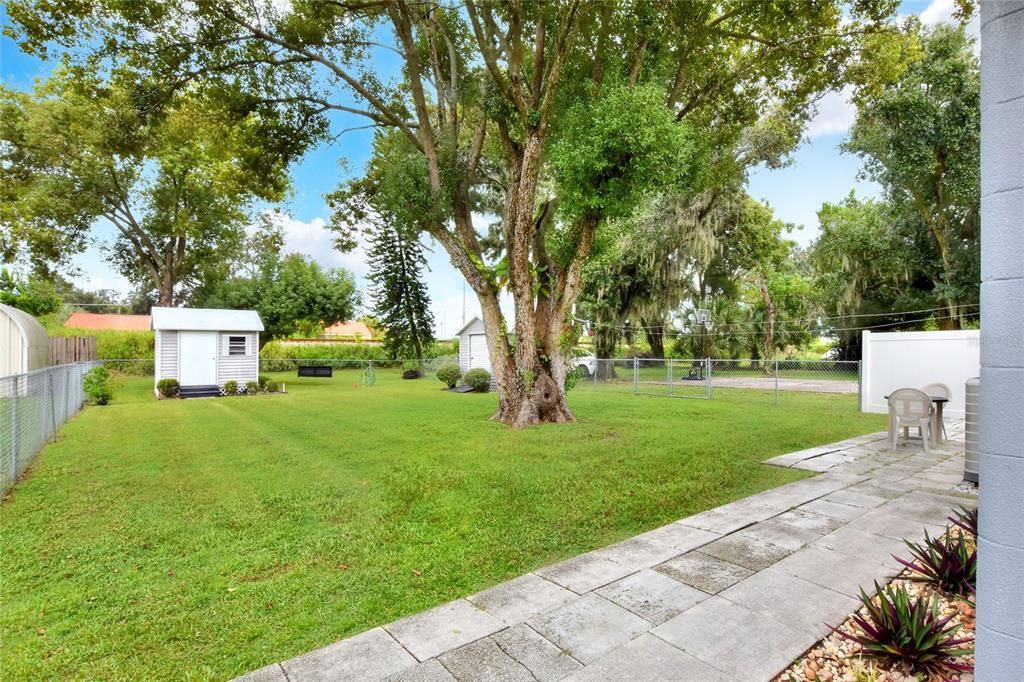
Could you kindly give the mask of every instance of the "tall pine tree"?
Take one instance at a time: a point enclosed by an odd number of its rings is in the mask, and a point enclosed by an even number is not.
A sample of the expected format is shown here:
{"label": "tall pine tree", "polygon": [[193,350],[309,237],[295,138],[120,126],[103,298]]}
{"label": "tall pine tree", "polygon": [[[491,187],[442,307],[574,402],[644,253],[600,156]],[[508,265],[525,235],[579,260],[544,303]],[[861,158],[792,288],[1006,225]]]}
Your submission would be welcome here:
{"label": "tall pine tree", "polygon": [[368,277],[372,285],[370,293],[374,304],[373,312],[385,329],[384,349],[393,358],[417,358],[420,373],[423,373],[424,352],[434,341],[434,319],[429,307],[430,299],[420,273],[427,262],[416,234],[408,235],[395,226],[379,223],[368,231],[369,245],[368,254],[371,271]]}

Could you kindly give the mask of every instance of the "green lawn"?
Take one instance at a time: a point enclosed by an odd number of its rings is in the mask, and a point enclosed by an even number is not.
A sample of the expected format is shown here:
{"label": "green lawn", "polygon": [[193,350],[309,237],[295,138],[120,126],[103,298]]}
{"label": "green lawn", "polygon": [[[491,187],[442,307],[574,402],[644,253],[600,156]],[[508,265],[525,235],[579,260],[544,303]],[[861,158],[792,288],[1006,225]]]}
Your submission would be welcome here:
{"label": "green lawn", "polygon": [[113,405],[89,408],[67,424],[0,508],[0,666],[4,679],[223,679],[301,653],[550,563],[804,475],[758,463],[769,456],[883,428],[884,416],[856,414],[855,397],[808,394],[789,397],[785,406],[745,402],[741,391],[711,402],[637,397],[626,391],[584,386],[570,396],[580,423],[515,431],[487,421],[497,402],[493,395],[446,393],[434,379],[409,382],[382,370],[375,388],[360,388],[358,372],[339,373],[333,380],[299,380],[283,375],[289,394],[192,401],[153,401],[150,379],[122,379]]}

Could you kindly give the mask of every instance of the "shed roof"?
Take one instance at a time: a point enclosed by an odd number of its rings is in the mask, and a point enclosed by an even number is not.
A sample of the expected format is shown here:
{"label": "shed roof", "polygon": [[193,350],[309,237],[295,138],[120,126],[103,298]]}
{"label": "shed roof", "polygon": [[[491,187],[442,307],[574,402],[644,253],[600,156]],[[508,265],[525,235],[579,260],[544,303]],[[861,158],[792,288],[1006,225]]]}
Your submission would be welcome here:
{"label": "shed roof", "polygon": [[104,314],[74,311],[63,325],[68,328],[99,330],[148,330],[152,328],[151,315],[117,314]]}
{"label": "shed roof", "polygon": [[458,331],[455,336],[458,337],[460,336],[472,327],[477,324],[482,324],[482,321],[479,317],[475,316],[465,324],[463,328]]}
{"label": "shed roof", "polygon": [[250,310],[187,308],[153,307],[152,312],[152,329],[157,330],[233,331],[264,331],[264,326],[257,312]]}

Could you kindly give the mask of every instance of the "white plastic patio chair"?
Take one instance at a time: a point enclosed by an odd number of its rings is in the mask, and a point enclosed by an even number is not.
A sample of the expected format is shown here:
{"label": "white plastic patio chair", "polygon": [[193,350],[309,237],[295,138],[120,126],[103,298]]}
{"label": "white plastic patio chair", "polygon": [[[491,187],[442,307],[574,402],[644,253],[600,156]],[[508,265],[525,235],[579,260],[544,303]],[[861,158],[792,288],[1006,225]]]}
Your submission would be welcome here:
{"label": "white plastic patio chair", "polygon": [[[948,401],[952,401],[952,391],[946,384],[940,383],[933,383],[922,387],[922,391],[930,396],[943,397]],[[946,440],[948,439],[945,428],[944,419],[942,419],[940,425],[943,439]]]}
{"label": "white plastic patio chair", "polygon": [[904,438],[909,440],[909,428],[918,427],[922,440],[923,448],[926,453],[930,452],[930,426],[932,407],[932,402],[930,396],[921,390],[910,388],[903,388],[892,392],[888,398],[890,425],[891,448],[896,449],[898,442],[898,435],[901,427],[904,431]]}

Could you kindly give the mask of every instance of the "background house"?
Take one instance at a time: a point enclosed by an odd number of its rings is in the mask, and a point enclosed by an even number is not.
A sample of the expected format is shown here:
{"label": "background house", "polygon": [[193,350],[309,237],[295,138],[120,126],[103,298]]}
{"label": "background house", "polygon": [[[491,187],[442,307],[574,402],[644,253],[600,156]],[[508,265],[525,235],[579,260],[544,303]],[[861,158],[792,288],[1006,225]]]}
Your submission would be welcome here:
{"label": "background house", "polygon": [[118,330],[147,331],[151,329],[152,320],[150,315],[114,314],[105,314],[74,311],[64,323],[64,328],[90,330]]}
{"label": "background house", "polygon": [[355,320],[336,323],[324,329],[323,336],[331,338],[348,339],[359,341],[370,341],[374,339],[372,331],[366,324],[361,321]]}
{"label": "background house", "polygon": [[170,378],[178,380],[183,398],[219,395],[227,381],[235,381],[243,388],[248,381],[258,381],[259,365],[259,333],[265,329],[256,311],[236,310],[169,308],[155,307],[152,311],[152,327],[155,332],[155,357],[154,388],[161,379]]}

